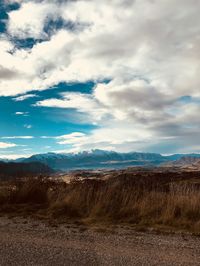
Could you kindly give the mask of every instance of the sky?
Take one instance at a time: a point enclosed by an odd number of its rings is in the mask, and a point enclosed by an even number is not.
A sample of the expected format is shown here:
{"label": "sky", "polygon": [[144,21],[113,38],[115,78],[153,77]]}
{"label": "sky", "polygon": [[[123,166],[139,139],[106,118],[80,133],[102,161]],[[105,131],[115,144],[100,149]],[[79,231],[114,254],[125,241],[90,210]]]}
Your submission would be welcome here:
{"label": "sky", "polygon": [[75,0],[0,0],[0,158],[11,158],[26,157],[33,154],[51,152],[64,153],[95,149],[112,150],[122,152],[138,151],[143,152],[153,152],[165,154],[200,152],[200,18],[199,14],[200,6],[199,0]]}

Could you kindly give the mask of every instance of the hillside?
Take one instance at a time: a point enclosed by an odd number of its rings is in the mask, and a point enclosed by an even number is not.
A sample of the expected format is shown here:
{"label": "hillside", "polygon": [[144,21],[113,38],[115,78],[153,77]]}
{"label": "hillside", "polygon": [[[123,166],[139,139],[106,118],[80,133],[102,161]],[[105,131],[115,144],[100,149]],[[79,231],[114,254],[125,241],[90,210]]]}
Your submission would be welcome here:
{"label": "hillside", "polygon": [[183,157],[179,159],[172,162],[169,162],[165,164],[164,165],[168,167],[177,167],[181,169],[184,169],[190,171],[199,171],[200,169],[200,158],[193,157],[189,156],[183,156]]}
{"label": "hillside", "polygon": [[196,164],[200,162],[200,158],[198,158],[187,156],[185,156],[180,159],[174,162],[174,164],[179,165],[191,165]]}
{"label": "hillside", "polygon": [[19,177],[23,177],[47,174],[47,175],[53,172],[53,170],[48,166],[39,162],[22,163],[10,162],[0,162],[0,177],[1,179],[6,178]]}

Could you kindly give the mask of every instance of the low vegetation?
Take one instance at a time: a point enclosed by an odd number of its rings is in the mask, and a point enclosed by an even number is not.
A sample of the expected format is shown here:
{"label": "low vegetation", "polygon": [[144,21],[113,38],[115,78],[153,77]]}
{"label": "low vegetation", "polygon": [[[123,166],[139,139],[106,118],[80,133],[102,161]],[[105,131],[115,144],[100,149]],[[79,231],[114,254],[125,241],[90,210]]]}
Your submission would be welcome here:
{"label": "low vegetation", "polygon": [[136,173],[127,173],[124,171],[119,174],[115,173],[105,180],[85,179],[81,181],[72,181],[69,185],[61,181],[55,181],[41,177],[10,181],[2,181],[0,187],[0,211],[2,214],[23,215],[29,215],[51,219],[69,220],[74,219],[84,222],[91,223],[126,223],[141,227],[167,227],[187,230],[200,233],[200,178],[198,173]]}

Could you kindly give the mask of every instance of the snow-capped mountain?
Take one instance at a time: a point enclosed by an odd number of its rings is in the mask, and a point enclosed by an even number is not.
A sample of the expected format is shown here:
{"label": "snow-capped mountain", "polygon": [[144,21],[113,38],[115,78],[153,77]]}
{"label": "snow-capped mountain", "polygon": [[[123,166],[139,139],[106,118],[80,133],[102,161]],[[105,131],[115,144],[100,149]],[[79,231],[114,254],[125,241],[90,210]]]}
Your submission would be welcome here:
{"label": "snow-capped mountain", "polygon": [[162,155],[154,153],[139,153],[135,152],[129,153],[120,153],[113,151],[107,151],[101,150],[95,149],[97,150],[78,152],[80,153],[72,153],[60,154],[54,153],[40,154],[34,155],[29,158],[24,159],[23,162],[41,162],[45,164],[54,169],[66,170],[70,169],[81,168],[118,168],[126,166],[142,165],[151,164],[153,165],[162,163],[166,159]]}
{"label": "snow-capped mountain", "polygon": [[185,156],[196,158],[200,158],[200,154],[175,154],[167,156],[164,156],[160,154],[154,153],[131,152],[127,153],[121,153],[113,151],[109,151],[96,149],[95,150],[79,152],[80,153],[53,153],[37,154],[32,156],[28,158],[20,158],[14,161],[27,163],[32,162],[39,162],[48,166],[53,169],[60,170],[82,169],[101,168],[120,168],[132,166],[157,166],[164,163],[176,161]]}

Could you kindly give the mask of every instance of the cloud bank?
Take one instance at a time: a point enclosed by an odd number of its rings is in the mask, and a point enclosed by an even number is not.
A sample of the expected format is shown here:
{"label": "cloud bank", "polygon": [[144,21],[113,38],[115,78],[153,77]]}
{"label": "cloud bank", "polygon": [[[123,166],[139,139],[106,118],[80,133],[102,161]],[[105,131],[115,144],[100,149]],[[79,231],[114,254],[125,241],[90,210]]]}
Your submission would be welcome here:
{"label": "cloud bank", "polygon": [[0,142],[0,149],[4,149],[11,148],[16,146],[16,144],[12,143]]}
{"label": "cloud bank", "polygon": [[[35,107],[48,107],[72,109],[81,114],[85,114],[89,122],[98,127],[89,134],[65,138],[74,150],[97,148],[116,149],[122,151],[139,150],[167,152],[178,151],[199,151],[200,133],[199,117],[200,105],[200,78],[199,74],[200,66],[199,60],[200,48],[200,2],[195,0],[134,0],[89,1],[85,0],[79,1],[27,1],[20,3],[20,9],[8,12],[7,32],[0,37],[0,96],[13,96],[18,102],[35,96],[32,91],[46,90],[60,82],[75,83],[93,81],[97,83],[91,94],[68,92],[62,93],[59,98],[49,98],[35,102]],[[25,41],[30,38],[34,40],[30,47],[19,45],[21,41]],[[59,141],[62,146],[64,141]]]}

